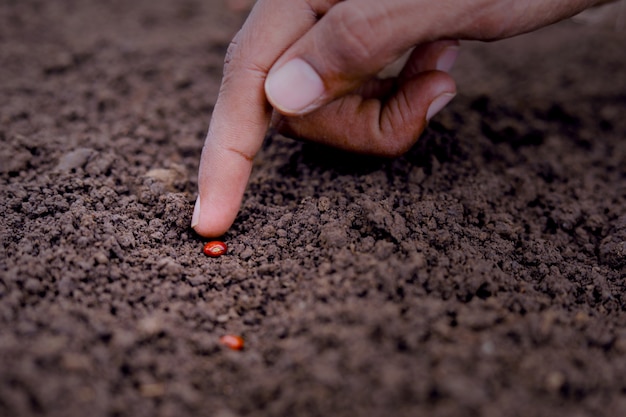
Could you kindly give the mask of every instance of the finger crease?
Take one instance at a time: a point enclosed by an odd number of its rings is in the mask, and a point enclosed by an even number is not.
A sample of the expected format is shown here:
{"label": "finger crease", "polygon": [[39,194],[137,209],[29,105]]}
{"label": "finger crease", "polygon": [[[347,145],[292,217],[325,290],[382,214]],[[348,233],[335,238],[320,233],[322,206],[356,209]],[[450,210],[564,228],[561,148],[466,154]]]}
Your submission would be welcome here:
{"label": "finger crease", "polygon": [[254,157],[242,151],[232,147],[227,147],[225,149],[239,155],[246,160],[250,162],[252,162]]}

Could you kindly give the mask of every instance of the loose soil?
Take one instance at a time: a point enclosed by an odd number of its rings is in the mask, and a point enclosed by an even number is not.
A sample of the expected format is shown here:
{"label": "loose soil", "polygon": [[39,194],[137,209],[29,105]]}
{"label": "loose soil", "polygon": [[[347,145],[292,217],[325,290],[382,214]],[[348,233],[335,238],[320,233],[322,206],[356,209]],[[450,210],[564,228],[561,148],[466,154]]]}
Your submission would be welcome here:
{"label": "loose soil", "polygon": [[[499,416],[626,416],[626,35],[612,25],[583,25],[568,21],[529,35],[493,44],[466,43],[454,73],[461,93],[432,123],[415,147],[405,156],[392,161],[356,156],[278,136],[268,138],[257,160],[241,212],[226,237],[230,253],[214,260],[202,254],[203,241],[189,227],[197,185],[199,154],[218,91],[224,51],[243,18],[214,0],[25,1],[0,2],[0,345],[0,416]],[[218,342],[224,334],[242,335],[246,348],[234,352]]]}

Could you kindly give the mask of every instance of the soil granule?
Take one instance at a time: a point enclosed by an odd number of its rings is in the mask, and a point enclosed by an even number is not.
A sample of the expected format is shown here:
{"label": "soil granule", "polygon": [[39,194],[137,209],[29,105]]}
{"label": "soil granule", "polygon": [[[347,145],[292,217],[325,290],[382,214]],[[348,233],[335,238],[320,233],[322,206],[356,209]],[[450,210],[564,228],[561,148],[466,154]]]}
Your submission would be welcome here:
{"label": "soil granule", "polygon": [[[216,1],[186,0],[0,1],[0,416],[188,416],[626,416],[626,35],[611,25],[565,22],[528,35],[492,44],[466,43],[453,74],[459,80],[459,95],[434,121],[409,153],[393,161],[362,157],[278,136],[268,137],[257,160],[239,217],[224,238],[230,253],[214,260],[202,254],[203,241],[189,227],[196,192],[199,155],[221,79],[224,51],[243,18]],[[242,335],[246,348],[234,352],[218,342],[224,334]]]}

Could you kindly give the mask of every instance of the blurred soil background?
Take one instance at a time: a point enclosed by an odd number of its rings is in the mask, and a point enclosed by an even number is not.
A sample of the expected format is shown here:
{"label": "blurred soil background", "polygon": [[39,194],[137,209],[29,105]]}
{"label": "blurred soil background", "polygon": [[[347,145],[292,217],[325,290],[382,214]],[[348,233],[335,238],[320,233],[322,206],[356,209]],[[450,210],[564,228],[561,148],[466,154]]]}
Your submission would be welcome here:
{"label": "blurred soil background", "polygon": [[[202,255],[203,242],[189,227],[196,192],[199,155],[219,86],[225,49],[243,20],[247,3],[192,0],[58,0],[5,0],[0,3],[0,416],[201,416],[224,417],[253,416],[626,416],[626,33],[615,9],[599,20],[589,15],[506,41],[488,44],[466,42],[454,72],[460,92],[407,155],[392,161],[356,156],[278,136],[268,138],[257,160],[240,215],[224,239],[230,245],[230,254],[213,260]],[[244,351],[231,351],[218,343],[223,334],[240,334],[246,342]]]}

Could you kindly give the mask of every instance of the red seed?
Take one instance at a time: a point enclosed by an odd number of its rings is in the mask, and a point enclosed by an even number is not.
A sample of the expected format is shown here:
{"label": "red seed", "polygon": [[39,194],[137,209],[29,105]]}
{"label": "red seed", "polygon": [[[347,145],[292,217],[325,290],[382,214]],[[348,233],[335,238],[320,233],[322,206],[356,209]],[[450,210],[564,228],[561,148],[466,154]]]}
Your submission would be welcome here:
{"label": "red seed", "polygon": [[204,245],[204,249],[203,250],[204,254],[210,257],[218,257],[226,254],[227,250],[227,246],[224,242],[218,241],[210,241]]}
{"label": "red seed", "polygon": [[233,350],[242,350],[244,347],[244,341],[242,337],[235,335],[225,335],[220,338],[220,343],[225,346]]}

